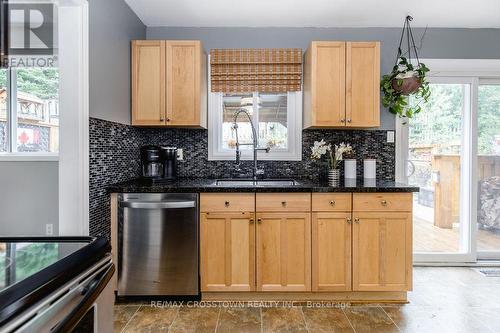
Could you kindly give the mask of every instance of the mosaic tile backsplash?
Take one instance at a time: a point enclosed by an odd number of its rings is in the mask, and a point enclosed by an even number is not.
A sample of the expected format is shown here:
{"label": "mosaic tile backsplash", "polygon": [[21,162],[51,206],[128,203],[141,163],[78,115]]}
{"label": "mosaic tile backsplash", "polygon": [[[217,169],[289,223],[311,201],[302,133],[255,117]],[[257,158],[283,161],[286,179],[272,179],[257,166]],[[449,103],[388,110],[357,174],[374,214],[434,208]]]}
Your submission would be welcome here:
{"label": "mosaic tile backsplash", "polygon": [[111,122],[93,118],[90,118],[89,125],[89,167],[90,171],[89,188],[90,197],[89,208],[89,230],[91,236],[107,236],[109,239],[110,231],[110,199],[106,192],[106,187],[110,184],[137,177],[140,173],[140,154],[139,150],[143,142],[142,132],[138,129],[130,126]]}
{"label": "mosaic tile backsplash", "polygon": [[[90,122],[90,232],[91,236],[104,235],[109,237],[110,219],[109,198],[105,189],[107,185],[141,176],[139,148],[146,144],[173,146],[184,149],[184,160],[178,163],[178,176],[188,178],[220,178],[236,176],[234,168],[234,161],[208,161],[208,134],[207,130],[189,129],[164,129],[138,128],[97,119],[91,117]],[[303,130],[302,161],[259,161],[259,167],[263,168],[267,177],[278,178],[282,177],[313,180],[325,180],[327,172],[326,164],[310,160],[310,147],[317,141],[323,139],[329,143],[336,144],[342,142],[351,143],[354,149],[358,168],[358,177],[362,178],[362,159],[367,158],[377,158],[377,179],[394,180],[395,174],[395,144],[386,142],[387,132],[379,130]],[[241,172],[251,175],[252,161],[242,161]]]}

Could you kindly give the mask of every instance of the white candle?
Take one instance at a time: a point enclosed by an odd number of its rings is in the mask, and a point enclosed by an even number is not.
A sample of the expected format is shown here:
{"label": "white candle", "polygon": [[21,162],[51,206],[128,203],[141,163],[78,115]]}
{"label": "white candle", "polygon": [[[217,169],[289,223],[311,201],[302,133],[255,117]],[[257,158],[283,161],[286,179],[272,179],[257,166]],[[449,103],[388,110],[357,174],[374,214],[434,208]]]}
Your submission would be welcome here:
{"label": "white candle", "polygon": [[357,164],[355,159],[346,159],[344,162],[344,173],[345,179],[356,179],[356,164]]}
{"label": "white candle", "polygon": [[364,178],[367,179],[376,179],[376,160],[374,159],[365,159],[364,162]]}

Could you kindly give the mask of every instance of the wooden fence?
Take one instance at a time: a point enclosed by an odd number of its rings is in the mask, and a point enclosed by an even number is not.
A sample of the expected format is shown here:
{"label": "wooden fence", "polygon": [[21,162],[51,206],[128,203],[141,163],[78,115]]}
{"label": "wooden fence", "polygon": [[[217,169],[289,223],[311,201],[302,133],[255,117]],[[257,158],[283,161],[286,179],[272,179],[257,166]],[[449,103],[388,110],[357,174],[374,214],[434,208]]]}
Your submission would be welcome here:
{"label": "wooden fence", "polygon": [[[460,155],[433,155],[431,165],[434,176],[433,179],[435,193],[434,194],[434,225],[443,228],[451,229],[454,223],[459,223],[460,199]],[[500,156],[480,155],[478,158],[478,181],[494,176],[500,176]]]}

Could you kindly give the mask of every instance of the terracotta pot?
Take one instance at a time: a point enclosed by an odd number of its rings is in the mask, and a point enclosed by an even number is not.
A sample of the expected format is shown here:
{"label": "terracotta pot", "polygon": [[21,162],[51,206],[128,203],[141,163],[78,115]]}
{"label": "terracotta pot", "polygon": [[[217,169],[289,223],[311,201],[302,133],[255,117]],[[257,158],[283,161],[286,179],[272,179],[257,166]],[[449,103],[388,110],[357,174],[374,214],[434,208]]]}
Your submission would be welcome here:
{"label": "terracotta pot", "polygon": [[417,77],[414,76],[412,77],[402,79],[403,81],[402,85],[398,85],[398,79],[393,79],[392,84],[393,89],[397,91],[402,93],[404,95],[409,95],[414,93],[419,89],[421,85],[421,80]]}

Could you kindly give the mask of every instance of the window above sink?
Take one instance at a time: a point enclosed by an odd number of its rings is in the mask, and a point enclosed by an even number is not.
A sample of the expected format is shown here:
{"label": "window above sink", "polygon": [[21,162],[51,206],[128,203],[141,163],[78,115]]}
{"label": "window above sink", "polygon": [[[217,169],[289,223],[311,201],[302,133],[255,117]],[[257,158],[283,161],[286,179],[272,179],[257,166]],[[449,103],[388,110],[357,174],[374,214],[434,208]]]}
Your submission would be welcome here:
{"label": "window above sink", "polygon": [[[266,93],[255,92],[251,93],[209,93],[209,160],[230,160],[235,159],[235,151],[236,137],[233,129],[234,113],[243,107],[251,116],[257,131],[258,143],[260,148],[271,147],[270,153],[259,152],[258,160],[302,160],[302,92]],[[238,119],[238,134],[240,144],[252,143],[251,125],[247,118],[242,115]],[[243,160],[253,160],[252,145],[240,145]]]}
{"label": "window above sink", "polygon": [[245,48],[243,49],[212,49],[209,56],[208,103],[209,160],[233,160],[236,156],[236,132],[233,128],[235,112],[245,109],[247,115],[240,113],[237,120],[241,159],[246,160],[254,159],[253,152],[253,139],[251,123],[253,123],[256,133],[256,145],[260,148],[270,148],[270,152],[258,151],[257,160],[286,160],[297,161],[302,159],[302,80],[303,54],[300,48],[283,48],[253,49]]}

